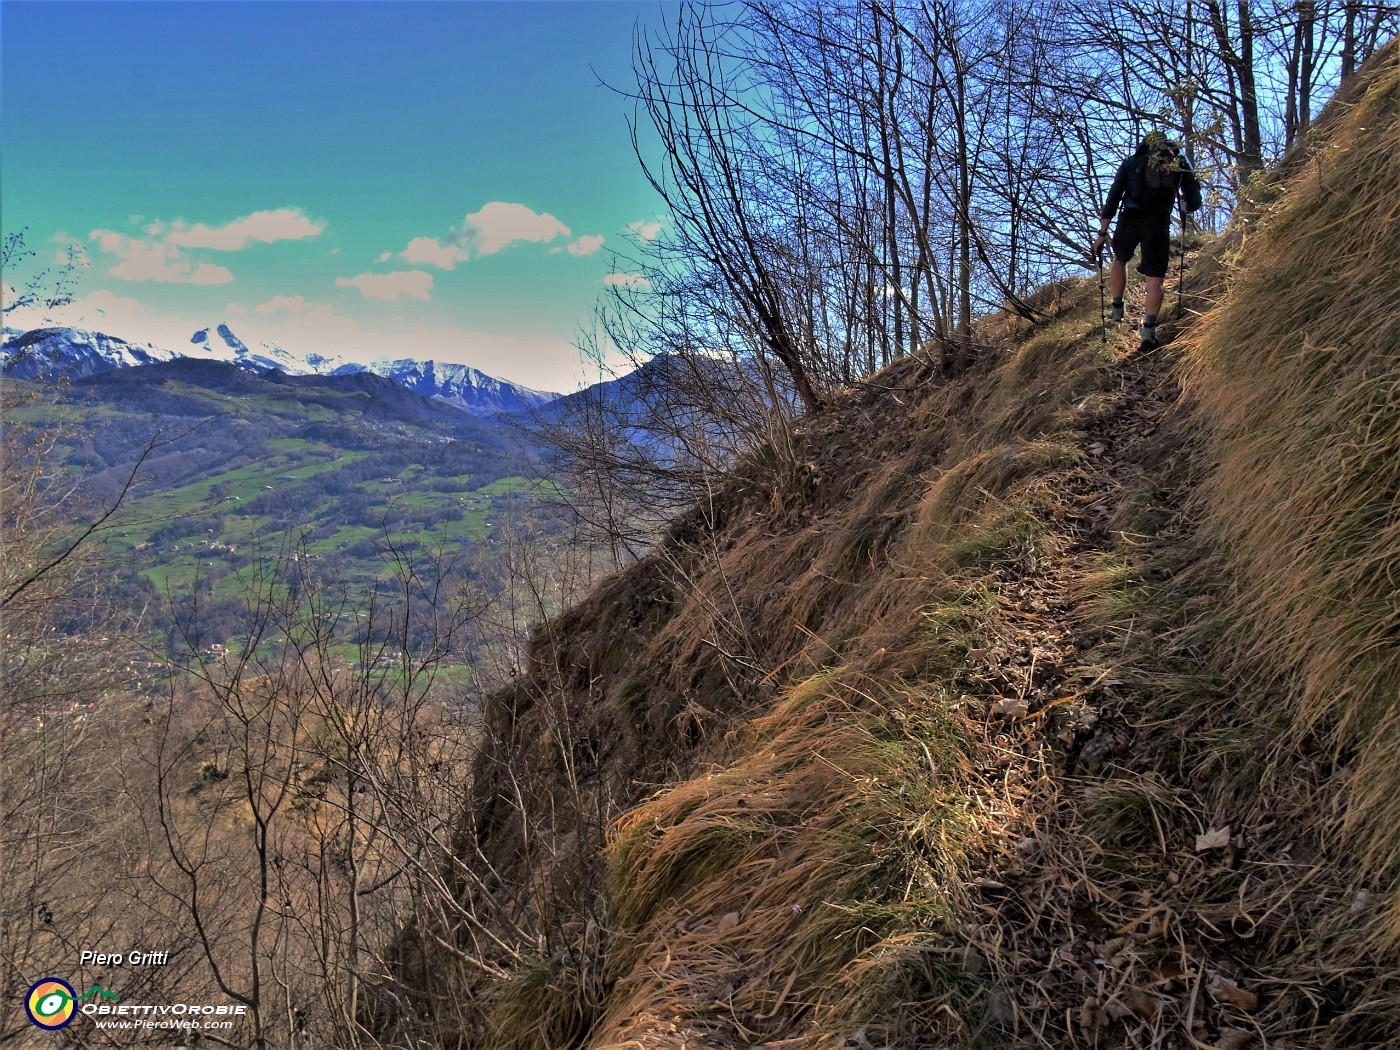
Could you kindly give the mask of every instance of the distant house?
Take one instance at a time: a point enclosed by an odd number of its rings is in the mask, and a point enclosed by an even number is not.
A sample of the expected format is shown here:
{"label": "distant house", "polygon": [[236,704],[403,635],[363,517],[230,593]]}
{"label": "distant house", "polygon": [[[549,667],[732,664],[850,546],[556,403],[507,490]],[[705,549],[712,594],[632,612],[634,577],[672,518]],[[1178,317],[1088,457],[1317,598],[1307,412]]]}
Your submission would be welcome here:
{"label": "distant house", "polygon": [[380,670],[394,668],[401,664],[404,654],[400,651],[387,651],[377,654],[367,666],[372,670]]}

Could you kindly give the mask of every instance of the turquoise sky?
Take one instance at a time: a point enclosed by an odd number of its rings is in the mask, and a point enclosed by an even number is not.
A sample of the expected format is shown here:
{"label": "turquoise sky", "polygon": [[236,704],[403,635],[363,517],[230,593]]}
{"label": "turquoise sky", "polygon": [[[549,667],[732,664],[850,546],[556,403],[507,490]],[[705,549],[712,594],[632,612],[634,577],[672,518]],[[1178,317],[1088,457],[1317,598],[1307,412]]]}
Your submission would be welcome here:
{"label": "turquoise sky", "polygon": [[0,218],[7,233],[25,226],[40,265],[69,243],[83,246],[89,259],[73,306],[56,318],[7,316],[7,324],[68,323],[171,345],[224,320],[245,340],[361,360],[387,355],[465,361],[491,374],[546,389],[570,389],[584,377],[571,342],[605,283],[627,281],[627,267],[614,259],[665,221],[631,151],[628,100],[598,83],[628,86],[634,25],[656,23],[668,10],[658,3],[407,0],[84,2],[5,0],[0,6],[3,94],[0,104]]}

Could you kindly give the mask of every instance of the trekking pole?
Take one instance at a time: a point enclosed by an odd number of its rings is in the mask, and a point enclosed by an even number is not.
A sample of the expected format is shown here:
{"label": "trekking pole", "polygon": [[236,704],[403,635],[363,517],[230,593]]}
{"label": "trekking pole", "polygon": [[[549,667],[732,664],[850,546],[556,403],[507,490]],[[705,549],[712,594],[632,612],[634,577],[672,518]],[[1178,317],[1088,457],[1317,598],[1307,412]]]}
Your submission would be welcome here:
{"label": "trekking pole", "polygon": [[1184,279],[1187,229],[1186,225],[1187,219],[1183,201],[1178,197],[1177,201],[1180,225],[1180,254],[1178,284],[1178,300],[1177,325],[1182,324],[1184,319],[1183,307],[1184,293]]}
{"label": "trekking pole", "polygon": [[1107,340],[1106,333],[1105,282],[1102,261],[1103,249],[1101,245],[1096,252],[1100,302],[1100,318],[1101,344],[1106,345]]}

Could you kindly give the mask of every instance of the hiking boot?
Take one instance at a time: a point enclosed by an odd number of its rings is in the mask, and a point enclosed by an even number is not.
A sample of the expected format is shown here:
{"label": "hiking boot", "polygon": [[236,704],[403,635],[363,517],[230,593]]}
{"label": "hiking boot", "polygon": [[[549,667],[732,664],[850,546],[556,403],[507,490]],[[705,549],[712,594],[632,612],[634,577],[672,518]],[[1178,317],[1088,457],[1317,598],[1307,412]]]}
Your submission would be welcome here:
{"label": "hiking boot", "polygon": [[1146,347],[1154,347],[1158,345],[1158,342],[1155,325],[1142,324],[1140,331],[1141,344]]}
{"label": "hiking boot", "polygon": [[1124,308],[1122,303],[1116,303],[1111,306],[1109,317],[1111,322],[1121,322],[1124,318]]}

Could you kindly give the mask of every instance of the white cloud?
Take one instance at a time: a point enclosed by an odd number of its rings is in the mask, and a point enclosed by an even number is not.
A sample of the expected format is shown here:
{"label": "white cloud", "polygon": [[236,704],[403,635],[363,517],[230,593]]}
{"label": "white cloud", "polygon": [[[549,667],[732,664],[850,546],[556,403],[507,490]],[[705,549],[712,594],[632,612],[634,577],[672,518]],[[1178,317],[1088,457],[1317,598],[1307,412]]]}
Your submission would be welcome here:
{"label": "white cloud", "polygon": [[241,336],[246,329],[251,337],[280,346],[295,353],[317,352],[329,357],[345,353],[347,347],[357,347],[366,342],[365,333],[354,319],[336,313],[332,305],[307,300],[303,295],[278,295],[252,308],[254,314],[236,327]]}
{"label": "white cloud", "polygon": [[643,241],[650,241],[659,235],[665,224],[663,219],[659,218],[655,220],[641,220],[628,224],[627,230]]}
{"label": "white cloud", "polygon": [[604,243],[605,239],[603,235],[584,235],[567,245],[567,251],[571,254],[577,256],[584,256],[591,255],[600,250]]}
{"label": "white cloud", "polygon": [[603,285],[611,287],[647,288],[651,287],[651,282],[640,274],[614,273],[606,275],[603,279]]}
{"label": "white cloud", "polygon": [[339,355],[363,357],[370,346],[378,347],[377,353],[383,353],[383,337],[377,334],[371,336],[352,318],[337,314],[329,304],[306,303],[302,312],[279,317],[269,328],[270,341],[298,353],[315,352],[331,357]]}
{"label": "white cloud", "polygon": [[559,237],[571,237],[571,229],[550,214],[535,212],[523,204],[496,201],[487,204],[477,212],[467,215],[453,237],[453,242],[463,249],[469,250],[479,256],[494,254],[515,243],[547,243]]}
{"label": "white cloud", "polygon": [[458,249],[451,245],[445,245],[434,238],[422,236],[413,238],[399,256],[407,262],[418,265],[431,265],[448,271],[454,269],[457,262],[467,257]]}
{"label": "white cloud", "polygon": [[311,220],[298,208],[283,208],[256,212],[215,228],[203,223],[188,224],[183,220],[149,222],[143,228],[143,236],[134,237],[118,231],[100,229],[91,231],[89,239],[102,252],[119,258],[106,272],[123,280],[213,285],[229,283],[234,279],[232,272],[225,267],[191,258],[187,250],[236,251],[255,243],[269,243],[282,240],[296,240],[320,235],[326,223]]}
{"label": "white cloud", "polygon": [[[571,228],[551,214],[535,212],[524,204],[493,201],[467,216],[444,237],[417,236],[399,253],[381,253],[377,261],[384,262],[395,256],[415,266],[426,265],[452,271],[460,263],[474,258],[491,255],[517,244],[547,244],[572,236]],[[602,247],[604,237],[597,235],[585,235],[572,242],[551,247],[551,255],[565,250],[575,255],[591,255]]]}
{"label": "white cloud", "polygon": [[364,273],[352,278],[341,277],[336,279],[335,286],[356,288],[363,296],[392,302],[403,296],[428,301],[433,283],[432,275],[419,269],[382,274]]}
{"label": "white cloud", "polygon": [[238,303],[234,302],[228,304],[225,308],[225,313],[231,315],[246,315],[249,309]]}
{"label": "white cloud", "polygon": [[294,315],[304,314],[319,306],[309,302],[301,295],[290,296],[278,295],[254,308],[254,313],[260,315],[267,315],[275,313],[286,313]]}
{"label": "white cloud", "polygon": [[86,314],[94,314],[100,317],[116,316],[120,317],[145,310],[144,306],[135,299],[121,296],[107,290],[97,290],[72,304]]}
{"label": "white cloud", "polygon": [[88,237],[104,253],[116,256],[121,260],[106,271],[109,275],[135,282],[149,281],[203,285],[212,285],[230,283],[234,275],[225,267],[207,263],[196,264],[176,246],[165,242],[133,238],[119,232],[107,230],[93,230]]}
{"label": "white cloud", "polygon": [[198,285],[214,285],[228,283],[233,281],[233,274],[225,267],[207,263],[202,263],[196,266],[187,283]]}
{"label": "white cloud", "polygon": [[[285,240],[299,240],[319,235],[325,228],[326,223],[310,220],[298,207],[259,211],[217,227],[212,227],[202,223],[187,225],[181,220],[174,221],[165,237],[168,243],[184,248],[203,248],[224,251],[238,251],[253,243],[269,243]],[[147,232],[151,234],[153,227],[147,227]]]}

